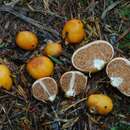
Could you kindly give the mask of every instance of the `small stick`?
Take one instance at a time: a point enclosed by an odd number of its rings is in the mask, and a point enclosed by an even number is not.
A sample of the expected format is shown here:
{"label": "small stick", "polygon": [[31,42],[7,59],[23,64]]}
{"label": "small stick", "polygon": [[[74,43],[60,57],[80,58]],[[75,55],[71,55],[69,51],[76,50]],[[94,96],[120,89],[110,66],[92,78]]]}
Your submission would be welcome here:
{"label": "small stick", "polygon": [[108,12],[114,8],[123,1],[121,0],[119,1],[117,1],[107,7],[104,11],[101,16],[101,19],[104,19]]}
{"label": "small stick", "polygon": [[130,27],[125,31],[118,37],[117,42],[121,41],[130,31]]}
{"label": "small stick", "polygon": [[20,13],[19,13],[9,6],[1,6],[0,8],[0,12],[7,12],[14,15],[19,18],[25,21],[26,22],[31,24],[39,29],[39,31],[44,32],[42,33],[47,33],[45,31],[49,32],[49,33],[53,34],[54,37],[59,38],[60,36],[60,35],[57,31],[50,28],[45,25],[41,25],[40,22],[35,20]]}
{"label": "small stick", "polygon": [[51,104],[51,109],[52,109],[55,115],[55,117],[57,121],[59,126],[61,126],[61,122],[59,120],[58,114],[56,112],[53,106]]}
{"label": "small stick", "polygon": [[[2,105],[1,105],[0,104],[1,108],[5,114],[6,117],[10,126],[11,130],[13,130],[13,127],[11,121],[8,116],[8,114],[5,109]],[[3,123],[5,120],[4,118],[4,120]]]}
{"label": "small stick", "polygon": [[15,5],[21,1],[22,0],[14,0],[12,2],[6,3],[4,4],[7,6],[9,6],[14,7]]}
{"label": "small stick", "polygon": [[86,98],[84,98],[71,105],[61,111],[61,113],[63,113],[67,111],[78,104],[88,99]]}

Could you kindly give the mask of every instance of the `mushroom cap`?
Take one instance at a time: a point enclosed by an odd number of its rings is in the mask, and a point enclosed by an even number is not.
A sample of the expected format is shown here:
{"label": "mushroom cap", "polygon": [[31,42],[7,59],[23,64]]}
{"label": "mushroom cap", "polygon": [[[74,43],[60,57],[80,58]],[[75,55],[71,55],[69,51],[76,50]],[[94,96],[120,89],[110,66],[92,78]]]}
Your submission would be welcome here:
{"label": "mushroom cap", "polygon": [[44,101],[49,101],[53,102],[55,99],[58,92],[58,89],[56,81],[54,79],[50,77],[44,77],[46,78],[42,78],[35,81],[32,86],[32,93],[35,98],[41,101],[46,102]]}
{"label": "mushroom cap", "polygon": [[39,79],[45,77],[47,77],[53,75],[54,69],[54,65],[53,63],[48,57],[44,56],[36,56],[34,57],[28,61],[26,67],[27,71],[31,77],[33,77],[35,79]]}
{"label": "mushroom cap", "polygon": [[60,80],[60,84],[62,89],[65,93],[67,97],[75,97],[75,96],[80,94],[86,87],[87,83],[87,77],[82,73],[78,71],[70,71],[66,72],[61,76]]}
{"label": "mushroom cap", "polygon": [[1,87],[7,90],[10,90],[12,87],[13,82],[11,76],[11,72],[7,66],[3,64],[0,64],[0,87]]}
{"label": "mushroom cap", "polygon": [[68,21],[67,21],[64,26],[62,33],[62,38],[66,40],[64,41],[66,41],[71,44],[77,44],[81,42],[85,37],[85,34],[84,25],[81,20],[77,19],[72,19]]}
{"label": "mushroom cap", "polygon": [[44,51],[46,55],[51,56],[60,56],[63,50],[61,43],[61,41],[58,41],[54,42],[50,40],[49,39],[43,51],[43,53]]}
{"label": "mushroom cap", "polygon": [[72,63],[75,68],[81,71],[86,72],[92,73],[95,72],[100,71],[106,64],[107,63],[112,59],[114,54],[114,50],[112,46],[109,42],[102,40],[99,40],[92,42],[78,49],[73,53],[72,58]]}
{"label": "mushroom cap", "polygon": [[106,72],[109,78],[110,78],[111,84],[112,86],[117,88],[121,93],[127,96],[130,96],[130,60],[129,62],[126,58],[118,57],[110,61],[106,68]]}
{"label": "mushroom cap", "polygon": [[22,31],[18,32],[18,33],[16,37],[16,44],[21,48],[25,50],[33,50],[37,47],[38,43],[38,39],[35,33],[28,31]]}
{"label": "mushroom cap", "polygon": [[110,112],[111,112],[113,108],[113,104],[112,100],[109,96],[102,94],[93,94],[89,96],[87,102],[87,104],[91,113],[98,113],[102,115],[106,115]]}

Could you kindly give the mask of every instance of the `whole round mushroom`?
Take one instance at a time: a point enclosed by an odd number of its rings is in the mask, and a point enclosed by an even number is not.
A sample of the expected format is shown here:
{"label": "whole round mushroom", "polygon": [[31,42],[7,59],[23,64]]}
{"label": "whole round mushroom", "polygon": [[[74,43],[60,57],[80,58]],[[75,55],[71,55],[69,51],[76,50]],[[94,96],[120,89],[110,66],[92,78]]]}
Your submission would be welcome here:
{"label": "whole round mushroom", "polygon": [[54,70],[54,65],[53,63],[48,57],[44,56],[36,56],[34,57],[28,61],[26,67],[27,71],[31,77],[35,79],[39,79],[45,77],[51,76],[53,74]]}
{"label": "whole round mushroom", "polygon": [[0,64],[0,87],[6,89],[7,90],[11,90],[13,82],[11,76],[11,72],[8,67],[8,66],[4,64]]}
{"label": "whole round mushroom", "polygon": [[62,38],[67,42],[73,45],[78,44],[85,38],[85,33],[86,35],[83,22],[79,19],[70,19],[72,20],[68,20],[65,24],[62,32]]}
{"label": "whole round mushroom", "polygon": [[38,39],[35,33],[28,31],[21,31],[17,33],[16,38],[16,42],[17,46],[18,46],[23,49],[26,50],[33,50],[37,47],[38,43]]}
{"label": "whole round mushroom", "polygon": [[97,114],[106,115],[111,112],[113,108],[113,104],[112,99],[108,96],[104,94],[93,94],[89,96],[87,100],[87,105],[89,109],[90,112],[94,114]]}

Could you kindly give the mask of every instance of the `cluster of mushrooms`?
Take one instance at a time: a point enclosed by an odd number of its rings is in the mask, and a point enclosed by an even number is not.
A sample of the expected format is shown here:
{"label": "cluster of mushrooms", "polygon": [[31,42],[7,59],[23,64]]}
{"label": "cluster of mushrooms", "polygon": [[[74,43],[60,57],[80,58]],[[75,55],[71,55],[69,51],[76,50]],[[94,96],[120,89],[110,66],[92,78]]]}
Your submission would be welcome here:
{"label": "cluster of mushrooms", "polygon": [[[66,72],[60,77],[59,81],[60,85],[58,84],[52,76],[54,72],[54,64],[49,58],[49,56],[59,56],[62,52],[63,49],[60,41],[54,42],[49,40],[43,50],[43,55],[33,57],[27,61],[26,69],[30,76],[36,80],[32,85],[32,93],[35,98],[43,102],[49,101],[53,102],[58,94],[58,87],[61,87],[67,97],[74,97],[80,94],[84,91],[87,86],[87,83],[89,79],[85,73],[95,73],[102,70],[106,65],[106,72],[110,80],[111,85],[119,90],[123,94],[130,97],[130,63],[127,59],[122,57],[118,57],[114,58],[114,51],[113,47],[109,42],[102,40],[97,40],[87,44],[77,49],[73,54],[71,58],[72,64],[76,70]],[[74,45],[81,42],[84,38],[86,36],[83,23],[77,19],[73,19],[66,22],[62,32],[62,36],[65,41],[66,42]],[[112,111],[113,105],[111,98],[109,96],[102,94],[93,94],[88,97],[87,102],[90,112],[97,112],[100,114],[105,115]],[[17,34],[16,39],[16,44],[21,48],[28,51],[36,49],[38,44],[38,40],[37,36],[33,33],[28,31],[22,31]],[[0,86],[2,86],[8,90],[10,90],[12,85],[11,73],[6,65],[0,65]],[[5,76],[8,78],[8,82],[3,80],[1,76]]]}

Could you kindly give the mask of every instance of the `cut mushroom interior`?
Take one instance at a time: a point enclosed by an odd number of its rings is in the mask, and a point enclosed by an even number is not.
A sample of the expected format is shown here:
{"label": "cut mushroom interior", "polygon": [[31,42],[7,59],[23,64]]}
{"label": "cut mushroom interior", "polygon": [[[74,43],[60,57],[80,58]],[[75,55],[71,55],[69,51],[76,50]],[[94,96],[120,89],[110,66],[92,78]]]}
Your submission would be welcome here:
{"label": "cut mushroom interior", "polygon": [[44,77],[46,78],[42,78],[35,81],[32,86],[32,93],[35,98],[41,101],[46,102],[44,101],[49,101],[53,102],[55,99],[58,92],[58,89],[56,81],[54,79],[50,77]]}
{"label": "cut mushroom interior", "polygon": [[72,63],[75,68],[79,70],[84,72],[88,72],[90,73],[100,71],[106,64],[107,63],[112,59],[114,54],[114,50],[112,46],[109,42],[102,40],[99,40],[92,42],[82,47],[75,51],[72,57]]}
{"label": "cut mushroom interior", "polygon": [[107,74],[110,79],[111,83],[111,85],[115,87],[122,93],[127,96],[130,96],[130,61],[129,61],[125,58],[117,57],[119,58],[115,58],[107,65],[106,72]]}
{"label": "cut mushroom interior", "polygon": [[73,97],[80,94],[86,87],[87,83],[87,77],[82,73],[78,71],[67,71],[69,72],[65,72],[61,77],[60,82],[61,87],[65,93],[67,97]]}

